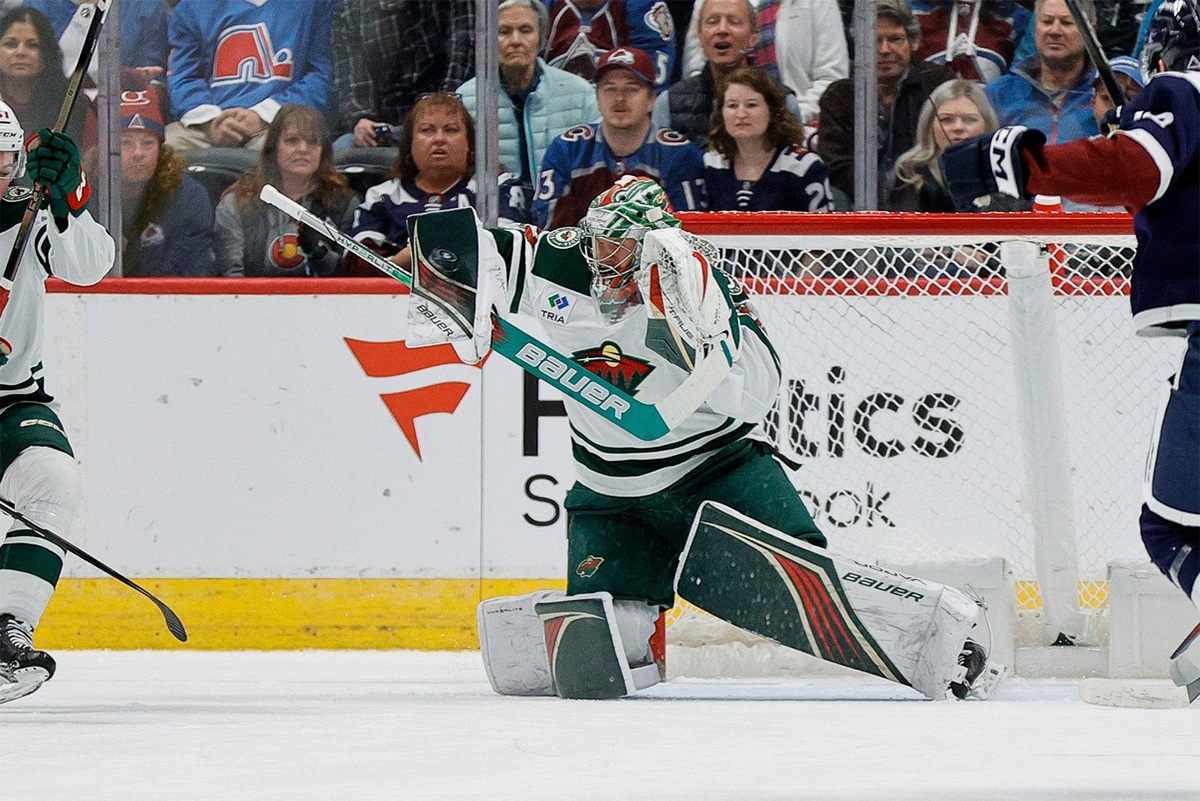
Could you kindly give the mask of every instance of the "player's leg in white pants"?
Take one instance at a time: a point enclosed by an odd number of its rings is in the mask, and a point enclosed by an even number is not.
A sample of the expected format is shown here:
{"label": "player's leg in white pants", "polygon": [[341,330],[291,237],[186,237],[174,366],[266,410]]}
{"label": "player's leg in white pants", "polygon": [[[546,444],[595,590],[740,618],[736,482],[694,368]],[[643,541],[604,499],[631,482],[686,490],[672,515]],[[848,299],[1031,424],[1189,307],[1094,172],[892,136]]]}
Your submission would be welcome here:
{"label": "player's leg in white pants", "polygon": [[[51,447],[35,446],[24,449],[13,461],[0,479],[0,495],[33,521],[63,536],[68,535],[80,501],[80,483],[78,467],[73,456]],[[0,547],[0,614],[11,614],[31,629],[36,628],[53,593],[63,565],[64,551],[31,531],[22,523],[14,521]]]}

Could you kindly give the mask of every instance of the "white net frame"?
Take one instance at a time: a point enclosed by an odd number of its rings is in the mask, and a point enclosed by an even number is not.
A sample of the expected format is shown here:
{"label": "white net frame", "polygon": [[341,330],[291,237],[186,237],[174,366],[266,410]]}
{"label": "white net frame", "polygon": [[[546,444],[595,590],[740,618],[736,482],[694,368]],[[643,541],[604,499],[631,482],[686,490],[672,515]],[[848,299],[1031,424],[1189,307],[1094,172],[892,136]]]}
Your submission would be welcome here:
{"label": "white net frame", "polygon": [[[916,215],[866,212],[849,214],[682,214],[687,231],[707,237],[723,251],[725,268],[750,290],[784,366],[784,388],[771,423],[779,451],[802,465],[792,478],[835,548],[857,559],[895,564],[1002,557],[1011,568],[1019,614],[1039,625],[1044,622],[1047,598],[1056,591],[1062,615],[1083,614],[1093,635],[1107,605],[1106,569],[1112,562],[1145,560],[1137,528],[1145,450],[1162,388],[1175,365],[1178,343],[1135,337],[1128,308],[1129,277],[1136,243],[1128,214],[1061,214]],[[668,617],[668,641],[694,646],[696,638],[748,639],[697,625],[692,611],[676,609]],[[1012,275],[1002,256],[1033,246],[1038,259]],[[1067,585],[1048,586],[1048,570],[1066,564]]]}

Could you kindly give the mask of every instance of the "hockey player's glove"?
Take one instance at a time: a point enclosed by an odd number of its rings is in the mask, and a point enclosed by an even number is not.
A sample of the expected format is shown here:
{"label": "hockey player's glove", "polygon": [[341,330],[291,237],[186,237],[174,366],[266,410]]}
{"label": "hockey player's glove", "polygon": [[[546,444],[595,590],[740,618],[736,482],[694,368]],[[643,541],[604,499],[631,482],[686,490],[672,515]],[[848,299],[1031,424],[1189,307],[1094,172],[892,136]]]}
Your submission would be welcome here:
{"label": "hockey player's glove", "polygon": [[51,212],[56,218],[65,219],[68,215],[79,216],[85,208],[90,197],[90,187],[81,165],[79,149],[72,139],[65,133],[42,128],[27,145],[28,174],[33,181],[45,188]]}
{"label": "hockey player's glove", "polygon": [[958,207],[964,209],[970,208],[974,199],[998,193],[1020,199],[1029,199],[1033,196],[1025,190],[1027,176],[1021,153],[1028,150],[1037,155],[1047,139],[1041,132],[1024,126],[1006,126],[989,135],[974,137],[947,148],[940,159],[948,189]]}

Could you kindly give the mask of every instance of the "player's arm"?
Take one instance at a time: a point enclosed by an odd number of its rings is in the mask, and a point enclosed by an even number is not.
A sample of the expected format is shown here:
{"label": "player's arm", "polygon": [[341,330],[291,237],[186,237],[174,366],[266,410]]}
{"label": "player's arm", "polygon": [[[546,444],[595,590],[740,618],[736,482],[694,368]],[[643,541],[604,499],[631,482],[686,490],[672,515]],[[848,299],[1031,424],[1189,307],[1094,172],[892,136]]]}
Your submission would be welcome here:
{"label": "player's arm", "polygon": [[28,144],[28,172],[30,179],[44,188],[52,221],[45,229],[50,245],[47,270],[53,275],[75,285],[90,285],[100,281],[112,266],[115,258],[115,246],[111,235],[85,211],[90,195],[90,185],[80,163],[80,153],[74,141],[65,133],[43,128]]}
{"label": "player's arm", "polygon": [[1027,174],[1025,189],[1028,194],[1058,195],[1082,203],[1101,206],[1121,205],[1135,214],[1157,196],[1160,182],[1160,171],[1154,159],[1141,143],[1121,131],[1108,138],[1089,138],[1021,153],[1021,157]]}

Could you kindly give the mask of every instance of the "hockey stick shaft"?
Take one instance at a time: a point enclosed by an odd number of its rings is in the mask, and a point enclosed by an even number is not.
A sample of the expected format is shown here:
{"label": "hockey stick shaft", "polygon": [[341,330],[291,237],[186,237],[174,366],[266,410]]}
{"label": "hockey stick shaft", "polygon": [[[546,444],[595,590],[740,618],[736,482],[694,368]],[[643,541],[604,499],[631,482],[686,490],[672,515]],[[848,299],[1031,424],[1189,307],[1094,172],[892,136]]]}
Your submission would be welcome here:
{"label": "hockey stick shaft", "polygon": [[[75,69],[72,74],[54,126],[55,131],[65,131],[75,106],[99,39],[100,33],[112,0],[97,0],[91,21],[85,36]],[[0,317],[4,313],[11,291],[16,272],[44,194],[44,186],[35,183],[32,195],[27,204],[3,273],[0,277]]]}
{"label": "hockey stick shaft", "polygon": [[174,611],[158,598],[133,581],[89,554],[69,541],[31,520],[6,500],[0,498],[0,510],[41,537],[76,556],[151,600],[158,608],[163,615],[168,629],[175,638],[182,642],[187,641],[187,634],[184,625]]}
{"label": "hockey stick shaft", "polygon": [[[552,385],[641,440],[656,440],[681,423],[707,399],[729,372],[733,359],[731,347],[725,342],[718,342],[679,386],[659,402],[652,404],[641,402],[509,321],[494,316],[493,349],[528,372]],[[261,189],[260,198],[406,286],[412,287],[411,274],[312,213],[268,184]]]}
{"label": "hockey stick shaft", "polygon": [[1096,68],[1115,106],[1122,106],[1126,101],[1124,92],[1117,80],[1109,63],[1102,49],[1092,22],[1088,20],[1077,0],[1064,0],[1082,36],[1085,49]]}

